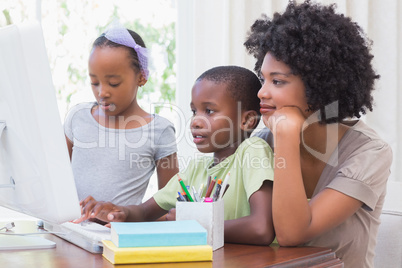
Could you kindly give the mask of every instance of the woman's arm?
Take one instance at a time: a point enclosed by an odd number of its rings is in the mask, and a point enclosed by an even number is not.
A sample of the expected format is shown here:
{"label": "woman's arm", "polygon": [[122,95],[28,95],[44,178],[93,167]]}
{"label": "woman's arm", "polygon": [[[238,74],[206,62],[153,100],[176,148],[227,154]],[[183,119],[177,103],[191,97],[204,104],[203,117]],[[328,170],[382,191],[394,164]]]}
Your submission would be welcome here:
{"label": "woman's arm", "polygon": [[269,126],[273,130],[275,145],[275,163],[286,163],[281,167],[275,166],[272,205],[273,220],[277,238],[279,244],[283,246],[293,246],[302,244],[323,233],[330,230],[340,224],[357,211],[361,207],[362,202],[337,191],[329,189],[324,190],[308,202],[302,175],[300,151],[300,132],[304,119],[297,108],[285,107],[275,113],[275,117],[271,115]]}
{"label": "woman's arm", "polygon": [[232,220],[225,220],[224,235],[225,242],[234,243],[266,245],[271,244],[275,237],[272,218],[272,208],[271,204],[272,198],[272,181],[264,181],[264,182],[260,189],[251,195],[249,200],[250,204],[250,215],[248,216]]}
{"label": "woman's arm", "polygon": [[176,153],[173,154],[168,156],[160,159],[156,162],[157,175],[158,179],[158,189],[160,189],[164,187],[171,178],[179,172],[179,167]]}

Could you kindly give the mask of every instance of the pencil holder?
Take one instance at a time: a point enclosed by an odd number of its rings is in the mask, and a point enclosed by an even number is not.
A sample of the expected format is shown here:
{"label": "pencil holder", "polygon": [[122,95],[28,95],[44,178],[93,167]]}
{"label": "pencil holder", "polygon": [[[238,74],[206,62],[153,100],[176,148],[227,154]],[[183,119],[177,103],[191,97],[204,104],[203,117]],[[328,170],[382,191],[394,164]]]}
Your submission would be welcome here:
{"label": "pencil holder", "polygon": [[176,220],[197,220],[207,231],[207,243],[215,250],[223,247],[224,243],[224,200],[219,200],[219,201],[207,203],[208,202],[176,202]]}

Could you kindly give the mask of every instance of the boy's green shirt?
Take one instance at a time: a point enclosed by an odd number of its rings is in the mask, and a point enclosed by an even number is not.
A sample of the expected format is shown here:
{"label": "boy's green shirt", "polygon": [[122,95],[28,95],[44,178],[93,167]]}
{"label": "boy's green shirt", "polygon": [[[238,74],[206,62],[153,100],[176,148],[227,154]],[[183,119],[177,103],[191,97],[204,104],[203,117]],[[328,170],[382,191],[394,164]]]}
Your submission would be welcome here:
{"label": "boy's green shirt", "polygon": [[[225,220],[235,219],[250,215],[250,207],[249,200],[250,196],[260,188],[265,180],[273,181],[274,175],[273,164],[274,160],[272,151],[268,144],[262,139],[257,137],[251,137],[242,142],[237,149],[235,153],[230,156],[217,165],[212,167],[213,157],[205,156],[191,161],[185,171],[178,173],[186,185],[194,186],[197,191],[202,183],[204,186],[202,196],[205,196],[208,176],[212,178],[221,179],[223,184],[227,174],[230,172],[230,177],[228,183],[230,186],[223,197],[225,209]],[[178,180],[178,176],[176,174],[164,188],[158,191],[153,197],[157,204],[166,211],[176,206],[178,191],[183,192]],[[215,188],[211,195],[215,192]]]}

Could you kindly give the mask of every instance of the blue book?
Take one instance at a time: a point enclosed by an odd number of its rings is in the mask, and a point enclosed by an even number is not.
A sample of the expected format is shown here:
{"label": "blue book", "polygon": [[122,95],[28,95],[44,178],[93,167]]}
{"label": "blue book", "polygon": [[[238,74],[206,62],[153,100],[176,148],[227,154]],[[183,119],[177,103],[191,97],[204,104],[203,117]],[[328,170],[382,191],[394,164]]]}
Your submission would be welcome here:
{"label": "blue book", "polygon": [[207,230],[199,224],[196,220],[185,220],[181,221],[166,221],[144,222],[111,222],[111,241],[118,247],[143,247],[166,246],[178,246],[201,245],[207,245]]}

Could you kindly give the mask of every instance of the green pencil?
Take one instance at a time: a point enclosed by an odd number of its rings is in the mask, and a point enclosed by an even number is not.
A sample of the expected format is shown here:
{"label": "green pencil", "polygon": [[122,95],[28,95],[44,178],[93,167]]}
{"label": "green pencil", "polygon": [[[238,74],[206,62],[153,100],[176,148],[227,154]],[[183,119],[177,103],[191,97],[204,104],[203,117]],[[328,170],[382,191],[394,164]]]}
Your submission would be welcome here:
{"label": "green pencil", "polygon": [[181,186],[183,190],[186,194],[189,199],[190,202],[194,202],[193,198],[192,197],[188,191],[187,188],[182,180],[178,174],[178,178],[180,179],[178,179]]}

